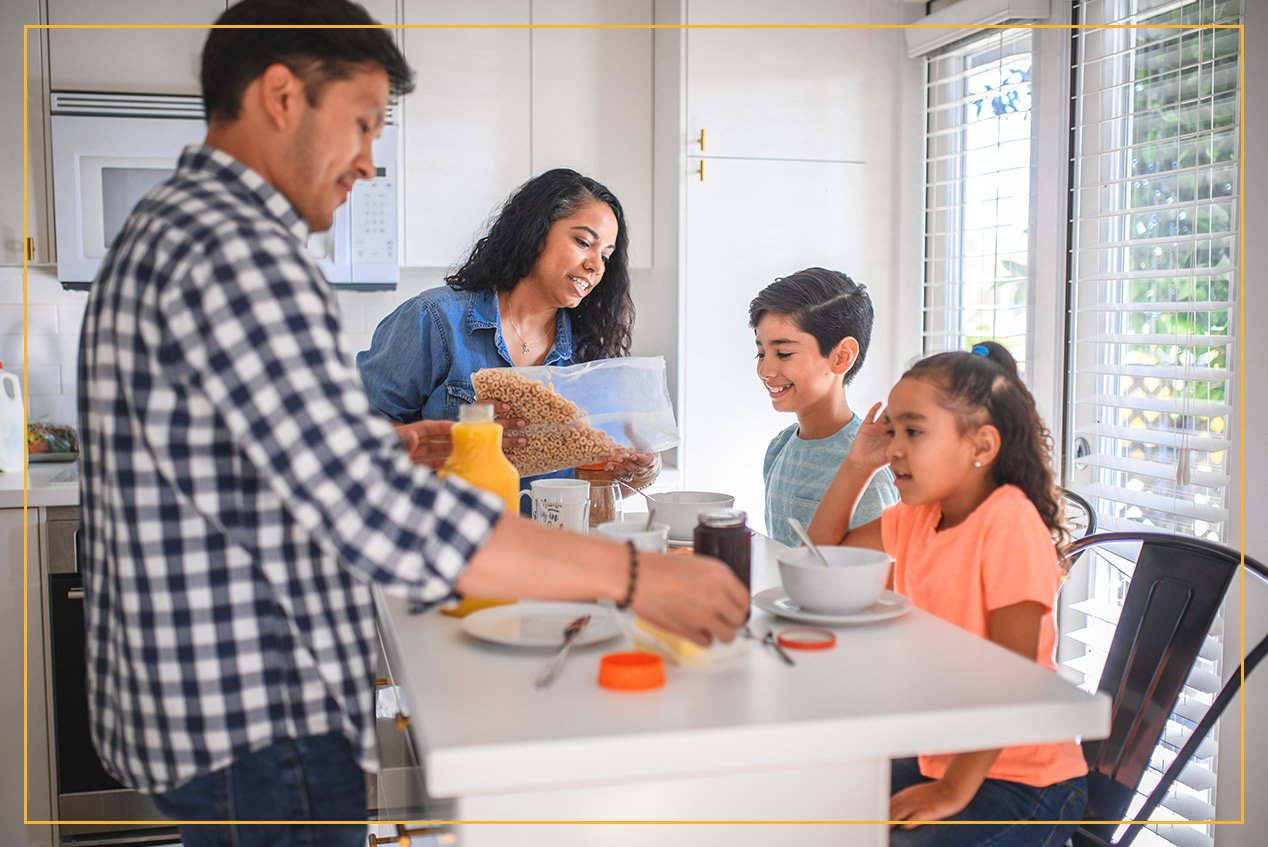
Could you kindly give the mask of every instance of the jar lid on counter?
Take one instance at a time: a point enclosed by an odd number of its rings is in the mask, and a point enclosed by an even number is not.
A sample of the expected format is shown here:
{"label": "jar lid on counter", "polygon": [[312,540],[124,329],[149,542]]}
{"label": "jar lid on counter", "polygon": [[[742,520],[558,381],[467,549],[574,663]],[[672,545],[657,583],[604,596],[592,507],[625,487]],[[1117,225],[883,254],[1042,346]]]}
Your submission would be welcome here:
{"label": "jar lid on counter", "polygon": [[745,511],[736,509],[715,509],[700,512],[698,518],[698,525],[708,527],[741,527],[746,526],[747,515]]}

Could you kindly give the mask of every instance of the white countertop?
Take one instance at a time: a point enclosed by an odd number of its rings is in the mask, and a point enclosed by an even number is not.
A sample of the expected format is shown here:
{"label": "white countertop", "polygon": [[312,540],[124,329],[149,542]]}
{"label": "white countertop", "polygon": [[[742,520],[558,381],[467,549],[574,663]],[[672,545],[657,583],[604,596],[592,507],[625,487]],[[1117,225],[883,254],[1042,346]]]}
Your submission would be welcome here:
{"label": "white countertop", "polygon": [[69,468],[77,467],[77,462],[42,462],[28,465],[28,471],[25,476],[19,472],[0,472],[0,508],[21,508],[23,504],[24,481],[28,507],[77,505],[79,501],[79,488],[78,481],[68,483],[50,482],[53,478]]}
{"label": "white countertop", "polygon": [[[842,760],[872,759],[1105,735],[1109,724],[1108,700],[1087,695],[1040,667],[921,611],[867,626],[836,628],[837,646],[827,651],[796,651],[797,666],[789,668],[759,644],[722,662],[699,668],[668,666],[666,686],[650,692],[629,693],[606,690],[595,683],[600,655],[630,647],[623,639],[575,649],[552,688],[537,690],[532,682],[546,655],[472,640],[460,631],[460,620],[435,613],[409,614],[404,601],[379,595],[393,669],[408,704],[429,794],[438,798],[709,775],[739,770],[801,767]],[[778,584],[773,541],[757,535],[754,546],[754,592]],[[750,624],[757,633],[791,624],[755,610]]]}

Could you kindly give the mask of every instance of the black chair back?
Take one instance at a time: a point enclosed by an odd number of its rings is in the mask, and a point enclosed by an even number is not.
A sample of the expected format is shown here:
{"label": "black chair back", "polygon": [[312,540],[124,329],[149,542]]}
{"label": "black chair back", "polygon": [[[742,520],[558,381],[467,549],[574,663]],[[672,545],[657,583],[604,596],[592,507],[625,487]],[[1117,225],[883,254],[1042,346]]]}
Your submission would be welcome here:
{"label": "black chair back", "polygon": [[[1089,768],[1089,797],[1085,821],[1122,821],[1222,603],[1226,591],[1242,562],[1242,554],[1224,546],[1196,538],[1149,532],[1108,532],[1073,541],[1064,554],[1071,561],[1090,548],[1114,544],[1140,544],[1140,549],[1097,691],[1112,697],[1110,734],[1106,739],[1084,742],[1083,749]],[[1196,727],[1186,747],[1134,818],[1142,821],[1150,815],[1240,685],[1240,674],[1235,673]],[[1119,824],[1088,824],[1082,825],[1072,840],[1075,847],[1130,844],[1142,825],[1131,826],[1116,842],[1110,841]],[[1249,652],[1244,664],[1247,675],[1268,649],[1268,637]],[[1268,569],[1248,557],[1245,566],[1268,582]]]}

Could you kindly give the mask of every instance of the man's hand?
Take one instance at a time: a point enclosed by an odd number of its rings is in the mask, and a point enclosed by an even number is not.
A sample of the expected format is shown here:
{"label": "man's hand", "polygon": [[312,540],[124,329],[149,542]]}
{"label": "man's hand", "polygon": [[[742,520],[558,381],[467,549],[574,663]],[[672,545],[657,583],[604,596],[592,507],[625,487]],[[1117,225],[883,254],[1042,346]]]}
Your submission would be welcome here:
{"label": "man's hand", "polygon": [[632,606],[635,613],[652,624],[687,638],[705,647],[716,639],[728,644],[748,616],[750,601],[749,591],[724,564],[708,557],[658,554],[640,552],[638,573]]}
{"label": "man's hand", "polygon": [[394,424],[397,433],[411,460],[418,464],[424,464],[438,471],[452,452],[451,430],[454,422],[435,420],[421,420],[416,422],[405,424]]}

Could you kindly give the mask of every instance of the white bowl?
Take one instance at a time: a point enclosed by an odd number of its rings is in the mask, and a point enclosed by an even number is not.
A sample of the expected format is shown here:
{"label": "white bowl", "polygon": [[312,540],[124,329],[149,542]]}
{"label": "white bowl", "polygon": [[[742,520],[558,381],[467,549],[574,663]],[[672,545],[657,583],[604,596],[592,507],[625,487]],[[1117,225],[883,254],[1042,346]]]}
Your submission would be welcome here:
{"label": "white bowl", "polygon": [[805,547],[780,552],[777,556],[782,585],[789,598],[805,611],[842,615],[860,612],[872,605],[884,590],[893,559],[884,552],[857,547],[819,546],[820,551],[829,564],[826,568]]}
{"label": "white bowl", "polygon": [[601,523],[595,528],[597,533],[620,543],[633,542],[636,549],[647,552],[665,553],[667,549],[668,525],[661,522],[653,522],[649,529],[644,518],[637,517],[624,520],[612,521]]}
{"label": "white bowl", "polygon": [[713,492],[685,491],[675,491],[648,495],[654,505],[656,521],[669,524],[669,538],[680,541],[688,541],[692,540],[699,513],[704,511],[733,508],[735,498],[731,495]]}

